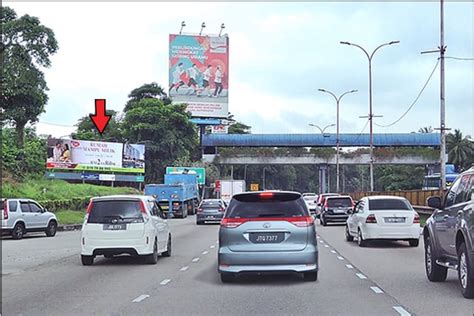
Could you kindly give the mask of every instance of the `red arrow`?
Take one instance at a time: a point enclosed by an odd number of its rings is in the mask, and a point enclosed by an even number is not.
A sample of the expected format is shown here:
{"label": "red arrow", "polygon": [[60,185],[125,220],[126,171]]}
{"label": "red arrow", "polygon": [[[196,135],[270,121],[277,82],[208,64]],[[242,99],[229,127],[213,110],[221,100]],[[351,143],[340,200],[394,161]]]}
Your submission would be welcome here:
{"label": "red arrow", "polygon": [[94,125],[97,129],[100,134],[102,134],[110,121],[111,115],[106,115],[106,100],[104,99],[95,99],[95,113],[94,115],[90,114],[90,117]]}

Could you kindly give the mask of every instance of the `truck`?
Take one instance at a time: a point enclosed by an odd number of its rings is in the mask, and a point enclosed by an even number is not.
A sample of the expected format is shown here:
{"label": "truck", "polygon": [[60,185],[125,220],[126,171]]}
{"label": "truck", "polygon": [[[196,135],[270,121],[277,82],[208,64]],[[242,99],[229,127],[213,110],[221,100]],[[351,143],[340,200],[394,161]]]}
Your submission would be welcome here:
{"label": "truck", "polygon": [[226,204],[228,204],[232,198],[232,196],[238,193],[245,192],[246,190],[246,185],[245,180],[219,180],[217,184],[216,183],[216,187],[219,187],[220,193],[220,198],[226,202]]}
{"label": "truck", "polygon": [[[441,185],[441,177],[439,172],[436,173],[430,170],[426,176],[425,175],[422,189],[425,190],[436,190],[440,189]],[[446,176],[446,185],[448,189],[452,184],[459,174],[455,169],[455,166],[452,164],[446,164],[445,172]]]}
{"label": "truck", "polygon": [[194,215],[199,202],[198,174],[165,174],[164,180],[164,184],[149,184],[145,185],[145,195],[154,196],[156,200],[168,218],[178,217],[185,218],[189,215]]}

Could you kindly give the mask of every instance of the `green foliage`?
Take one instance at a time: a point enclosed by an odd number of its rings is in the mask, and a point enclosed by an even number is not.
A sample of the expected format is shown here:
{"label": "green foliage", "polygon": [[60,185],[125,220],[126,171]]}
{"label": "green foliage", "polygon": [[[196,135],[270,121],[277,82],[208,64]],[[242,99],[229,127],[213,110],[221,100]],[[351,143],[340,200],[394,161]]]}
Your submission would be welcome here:
{"label": "green foliage", "polygon": [[250,134],[251,132],[251,126],[245,124],[237,121],[234,119],[234,115],[229,113],[229,115],[227,119],[230,122],[229,127],[228,134]]}
{"label": "green foliage", "polygon": [[424,167],[416,166],[377,166],[374,171],[375,187],[376,192],[377,191],[410,190],[421,189],[426,172]]}
{"label": "green foliage", "polygon": [[138,103],[140,101],[144,99],[154,99],[159,98],[163,103],[163,104],[167,105],[171,104],[171,100],[166,94],[162,88],[155,82],[151,82],[153,83],[145,84],[131,91],[132,92],[128,95],[129,99],[125,106],[124,113],[134,108]]}
{"label": "green foliage", "polygon": [[60,225],[75,224],[82,224],[84,220],[85,213],[82,209],[82,211],[74,210],[59,210],[54,212],[57,218]]}
{"label": "green foliage", "polygon": [[121,118],[118,112],[113,110],[107,110],[106,114],[111,116],[108,125],[103,134],[99,133],[91,120],[89,115],[83,117],[78,120],[77,127],[77,131],[71,135],[73,139],[84,140],[109,141],[107,142],[123,142],[124,140],[122,133]]}
{"label": "green foliage", "polygon": [[469,136],[464,137],[460,130],[456,129],[453,133],[448,134],[446,137],[448,157],[448,162],[454,164],[457,170],[461,171],[469,168],[474,162],[474,143]]}

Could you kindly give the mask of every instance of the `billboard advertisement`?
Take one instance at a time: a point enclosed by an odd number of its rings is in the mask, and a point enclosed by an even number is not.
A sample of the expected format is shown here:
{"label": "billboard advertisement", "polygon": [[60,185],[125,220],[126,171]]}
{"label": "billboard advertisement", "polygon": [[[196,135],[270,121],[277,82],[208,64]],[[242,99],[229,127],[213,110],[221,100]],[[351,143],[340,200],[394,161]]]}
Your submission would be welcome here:
{"label": "billboard advertisement", "polygon": [[229,129],[229,126],[227,125],[215,125],[211,126],[211,133],[216,134],[227,134]]}
{"label": "billboard advertisement", "polygon": [[145,172],[145,145],[136,144],[90,141],[62,139],[48,139],[48,148],[47,169],[63,169],[83,171],[103,171],[120,172],[141,173]]}
{"label": "billboard advertisement", "polygon": [[171,34],[169,37],[169,96],[172,98],[174,103],[186,103],[193,117],[214,117],[219,118],[228,116],[228,94],[229,84],[228,80],[229,66],[229,40],[227,36],[213,36],[181,35]]}

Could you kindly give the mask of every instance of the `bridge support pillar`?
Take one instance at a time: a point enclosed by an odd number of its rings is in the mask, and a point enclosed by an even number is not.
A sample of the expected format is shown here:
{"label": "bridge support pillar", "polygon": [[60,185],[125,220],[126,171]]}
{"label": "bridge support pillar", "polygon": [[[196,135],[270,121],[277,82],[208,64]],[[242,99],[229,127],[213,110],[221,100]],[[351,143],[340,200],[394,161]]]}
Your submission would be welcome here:
{"label": "bridge support pillar", "polygon": [[319,165],[319,193],[327,193],[327,176],[328,166],[326,165]]}

